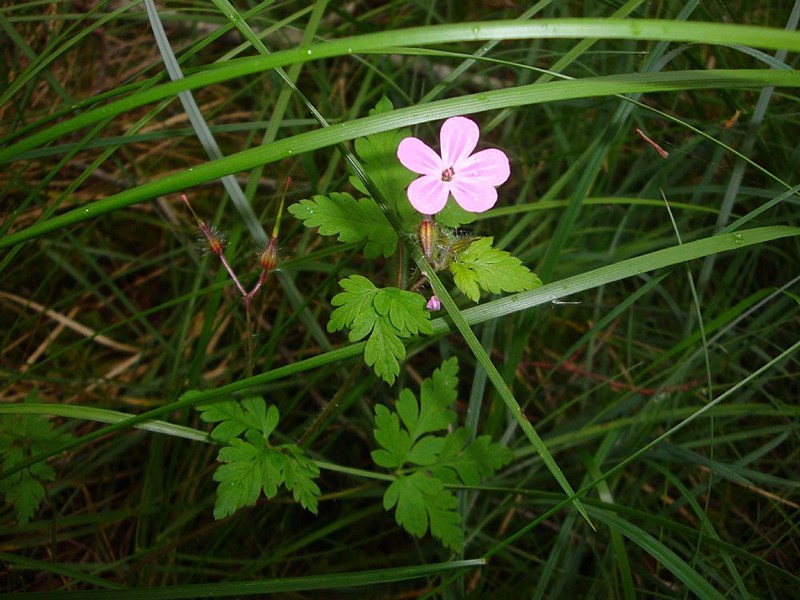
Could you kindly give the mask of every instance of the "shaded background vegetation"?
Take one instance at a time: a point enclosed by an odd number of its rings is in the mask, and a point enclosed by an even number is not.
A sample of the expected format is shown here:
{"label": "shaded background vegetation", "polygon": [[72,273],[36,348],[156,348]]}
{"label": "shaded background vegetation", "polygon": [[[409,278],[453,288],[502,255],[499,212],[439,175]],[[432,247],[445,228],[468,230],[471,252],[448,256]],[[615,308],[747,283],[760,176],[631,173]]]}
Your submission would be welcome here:
{"label": "shaded background vegetation", "polygon": [[[436,577],[354,592],[375,598],[437,593],[453,596],[514,597],[522,590],[547,597],[686,596],[684,582],[632,539],[654,538],[718,590],[735,597],[789,597],[798,588],[798,386],[796,353],[747,382],[716,407],[625,466],[586,495],[587,507],[609,511],[595,532],[568,507],[551,515],[506,546],[510,536],[563,500],[559,487],[519,432],[458,333],[414,342],[397,386],[390,388],[352,360],[289,375],[256,390],[280,408],[285,439],[298,438],[335,394],[342,403],[336,417],[309,448],[315,459],[372,471],[372,406],[393,399],[403,384],[415,388],[446,356],[458,355],[462,369],[458,413],[464,415],[471,398],[482,399],[479,430],[512,447],[517,458],[480,493],[463,495],[468,558],[494,554],[486,568],[466,572],[451,585]],[[704,238],[797,185],[799,107],[796,88],[705,89],[646,94],[633,107],[611,95],[522,106],[478,114],[485,143],[508,152],[513,172],[496,208],[468,228],[494,238],[550,283],[682,242]],[[576,490],[748,377],[798,340],[798,240],[791,237],[627,279],[475,326],[478,336]],[[319,517],[308,514],[284,495],[218,522],[212,520],[215,446],[129,428],[81,445],[52,459],[57,475],[33,521],[19,525],[10,504],[0,510],[3,591],[145,587],[292,577],[440,562],[453,558],[434,539],[412,539],[381,506],[384,482],[323,469]],[[19,403],[35,389],[37,402],[105,408],[133,414],[168,404],[188,389],[208,389],[239,380],[246,369],[245,314],[225,272],[198,244],[196,225],[174,193],[46,234],[2,252],[0,390],[4,403]],[[297,74],[297,86],[332,124],[361,117],[385,95],[399,108],[432,98],[452,98],[535,82],[552,68],[576,78],[665,70],[765,69],[774,55],[717,45],[603,40],[578,48],[579,40],[503,40],[458,77],[449,77],[479,45],[466,43],[435,47],[455,54],[414,51],[358,55],[305,63]],[[6,88],[43,56],[65,50],[0,107],[0,135],[42,128],[86,109],[80,101],[168,80],[142,5],[99,1],[2,3],[0,71]],[[208,161],[178,100],[128,110],[95,132],[83,129],[3,166],[0,174],[4,234]],[[338,280],[356,271],[385,286],[412,265],[363,260],[357,250],[316,235],[285,214],[281,231],[281,272],[256,299],[256,374],[300,361],[347,343],[345,336],[324,334]],[[246,20],[273,50],[297,47],[312,22],[315,42],[420,25],[517,18],[530,6],[521,2],[365,2],[329,3],[317,22],[310,2],[270,2]],[[266,130],[277,140],[319,127],[302,102],[269,71],[192,91],[225,156],[259,144]],[[683,19],[785,28],[794,2],[553,1],[541,4],[534,18],[611,17]],[[323,147],[237,175],[265,228],[271,229],[284,181],[292,176],[287,202],[352,188],[339,152]],[[255,55],[235,30],[207,42],[229,19],[209,2],[158,2],[159,14],[186,76],[237,54]],[[227,258],[252,282],[257,248],[218,180],[186,190],[198,212],[228,234]],[[798,225],[797,194],[756,216],[747,226]],[[192,409],[161,417],[173,423],[206,430]],[[77,437],[99,429],[95,421],[58,419]],[[664,159],[635,132],[638,127],[670,154]],[[413,129],[433,141],[438,120]],[[796,69],[796,53],[778,59]],[[237,2],[241,14],[257,3]]]}

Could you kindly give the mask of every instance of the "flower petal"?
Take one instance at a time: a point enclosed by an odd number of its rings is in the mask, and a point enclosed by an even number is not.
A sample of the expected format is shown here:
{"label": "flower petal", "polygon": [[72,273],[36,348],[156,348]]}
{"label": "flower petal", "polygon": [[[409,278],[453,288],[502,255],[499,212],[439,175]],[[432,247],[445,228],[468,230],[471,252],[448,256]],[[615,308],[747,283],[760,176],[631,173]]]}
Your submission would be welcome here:
{"label": "flower petal", "polygon": [[494,186],[475,179],[462,179],[456,178],[451,183],[451,191],[457,203],[464,209],[471,212],[483,212],[493,207],[498,199],[497,191]]}
{"label": "flower petal", "polygon": [[440,142],[443,168],[456,167],[473,152],[479,139],[479,129],[477,124],[473,121],[464,117],[454,117],[446,120],[441,127],[440,136]]}
{"label": "flower petal", "polygon": [[427,175],[412,181],[408,188],[407,192],[409,200],[414,209],[425,215],[432,215],[437,213],[443,209],[447,201],[449,194],[449,186],[441,181],[441,177],[438,173],[437,175]]}
{"label": "flower petal", "polygon": [[510,165],[507,155],[499,149],[487,149],[474,154],[463,161],[455,175],[456,180],[476,181],[494,186],[498,186],[504,183],[510,176]]}
{"label": "flower petal", "polygon": [[426,144],[419,139],[414,137],[407,137],[402,140],[398,147],[397,154],[398,158],[403,165],[410,170],[416,173],[424,175],[436,175],[441,179],[442,161],[438,154]]}

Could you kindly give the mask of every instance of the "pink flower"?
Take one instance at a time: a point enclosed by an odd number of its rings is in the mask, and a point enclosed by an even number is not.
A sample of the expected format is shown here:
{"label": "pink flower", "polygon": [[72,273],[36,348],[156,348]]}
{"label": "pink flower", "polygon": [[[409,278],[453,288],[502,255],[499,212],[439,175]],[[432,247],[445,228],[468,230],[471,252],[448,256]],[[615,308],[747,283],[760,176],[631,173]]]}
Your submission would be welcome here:
{"label": "pink flower", "polygon": [[439,298],[434,294],[427,302],[426,306],[429,311],[437,311],[441,309],[441,302]]}
{"label": "pink flower", "polygon": [[483,212],[493,207],[497,200],[496,188],[509,178],[510,167],[507,155],[499,149],[488,149],[472,154],[478,142],[479,130],[477,123],[464,117],[452,117],[443,123],[440,133],[441,156],[418,138],[410,137],[403,139],[398,148],[397,154],[400,161],[406,168],[423,176],[410,183],[407,192],[409,201],[416,210],[425,215],[432,215],[442,211],[451,193],[461,208],[471,212]]}

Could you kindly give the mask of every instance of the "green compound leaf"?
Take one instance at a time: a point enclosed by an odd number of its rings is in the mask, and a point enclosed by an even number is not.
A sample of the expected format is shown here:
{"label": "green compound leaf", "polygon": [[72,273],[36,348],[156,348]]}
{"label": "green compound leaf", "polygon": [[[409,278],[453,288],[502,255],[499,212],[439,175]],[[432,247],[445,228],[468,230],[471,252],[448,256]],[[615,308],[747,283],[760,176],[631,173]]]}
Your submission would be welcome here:
{"label": "green compound leaf", "polygon": [[[409,232],[414,231],[420,220],[420,216],[409,203],[405,190],[416,175],[401,165],[397,157],[397,148],[404,138],[411,136],[410,130],[403,129],[379,133],[355,140],[355,150],[360,159],[365,170],[389,204],[397,210]],[[369,110],[370,116],[389,112],[393,110],[392,104],[384,95],[374,109]],[[350,177],[351,183],[364,194],[369,194],[360,181],[354,177]]]}
{"label": "green compound leaf", "polygon": [[264,400],[260,397],[252,397],[243,400],[242,405],[250,421],[256,423],[256,429],[266,440],[273,431],[279,422],[279,413],[277,408],[273,404],[267,408]]}
{"label": "green compound leaf", "polygon": [[373,305],[378,315],[387,319],[401,336],[407,337],[419,334],[432,334],[432,327],[430,321],[430,314],[425,305],[425,300],[421,295],[396,288],[384,288],[373,298]]}
{"label": "green compound leaf", "polygon": [[365,346],[364,355],[366,364],[374,369],[375,373],[391,385],[399,373],[399,361],[405,358],[405,348],[395,328],[387,320],[375,318],[371,334]]}
{"label": "green compound leaf", "polygon": [[459,480],[466,485],[478,485],[481,480],[493,476],[495,472],[513,460],[513,453],[503,445],[492,442],[489,436],[480,436],[470,443],[468,431],[464,429],[458,429],[445,438],[445,442],[438,455],[436,463],[432,464],[431,473],[447,484],[458,484]]}
{"label": "green compound leaf", "polygon": [[[74,436],[55,425],[45,417],[34,415],[2,415],[0,419],[0,456],[2,456],[2,470],[7,471],[36,455],[49,452],[54,448],[69,442]],[[45,462],[39,462],[0,480],[0,491],[13,506],[19,523],[26,524],[35,516],[45,495],[43,482],[55,480],[55,470]],[[37,395],[34,390],[26,397],[26,402],[35,401]]]}
{"label": "green compound leaf", "polygon": [[456,399],[458,364],[454,357],[444,363],[421,385],[420,403],[409,389],[402,390],[396,405],[396,414],[381,404],[375,407],[375,439],[381,448],[372,452],[373,461],[379,466],[395,470],[398,477],[384,493],[384,509],[389,510],[396,506],[395,518],[398,524],[411,534],[422,537],[428,530],[448,548],[459,550],[464,543],[455,495],[444,485],[478,485],[483,478],[490,477],[513,458],[511,451],[499,444],[492,443],[489,436],[482,436],[471,442],[468,430],[458,428],[445,435],[429,435],[433,433],[450,429],[456,420],[456,415],[450,408]]}
{"label": "green compound leaf", "polygon": [[381,255],[389,257],[397,250],[398,236],[373,198],[362,198],[356,201],[350,194],[333,192],[328,196],[316,195],[311,200],[305,199],[288,207],[288,211],[310,228],[318,228],[319,234],[328,236],[337,235],[340,242],[365,242],[364,255],[368,258],[375,258]]}
{"label": "green compound leaf", "polygon": [[453,357],[444,362],[440,367],[435,370],[431,378],[424,380],[422,385],[419,405],[412,391],[406,389],[402,391],[396,405],[396,409],[409,433],[412,441],[424,434],[446,429],[455,421],[456,415],[450,408],[456,398],[456,393],[458,366],[457,360]]}
{"label": "green compound leaf", "polygon": [[240,438],[233,438],[218,454],[218,461],[224,463],[214,472],[213,479],[219,483],[214,510],[214,519],[221,519],[233,514],[241,508],[255,504],[262,490],[267,498],[273,498],[277,493],[278,487],[282,482],[283,455],[266,446],[261,448]]}
{"label": "green compound leaf", "polygon": [[447,227],[455,228],[467,224],[474,222],[476,219],[476,213],[470,212],[462,208],[457,204],[452,196],[450,196],[443,210],[436,214],[436,222]]}
{"label": "green compound leaf", "polygon": [[438,461],[438,456],[445,442],[445,438],[433,436],[424,436],[415,443],[407,456],[407,462],[420,466],[429,466],[434,464]]}
{"label": "green compound leaf", "polygon": [[494,294],[502,292],[517,292],[526,291],[542,285],[541,280],[517,259],[506,252],[492,247],[493,237],[483,237],[475,240],[466,249],[455,256],[449,267],[454,276],[455,285],[471,300],[478,302],[481,290]]}
{"label": "green compound leaf", "polygon": [[405,359],[405,348],[401,340],[421,333],[431,333],[430,315],[425,306],[425,299],[421,295],[396,288],[377,289],[365,276],[353,275],[339,282],[344,291],[332,298],[332,305],[337,307],[332,313],[327,326],[329,332],[350,328],[349,341],[357,341],[369,336],[364,351],[365,362],[384,380],[392,384],[399,373],[399,360]]}
{"label": "green compound leaf", "polygon": [[214,519],[221,519],[231,515],[243,507],[255,505],[262,492],[268,499],[276,496],[282,484],[304,508],[316,514],[318,509],[317,500],[321,492],[313,479],[319,476],[319,470],[315,463],[305,455],[302,449],[293,444],[286,444],[276,447],[269,445],[269,437],[278,425],[280,415],[275,405],[269,405],[260,397],[251,397],[240,402],[230,401],[197,407],[204,421],[219,423],[212,433],[212,437],[224,443],[216,458],[221,464],[214,473],[213,479],[218,482],[214,511]]}
{"label": "green compound leaf", "polygon": [[0,491],[4,493],[7,501],[13,505],[19,524],[26,524],[34,517],[45,495],[45,489],[39,480],[53,480],[55,476],[36,478],[29,468],[19,472],[0,481]]}
{"label": "green compound leaf", "polygon": [[305,508],[315,514],[319,513],[317,499],[321,492],[314,479],[319,476],[319,469],[313,461],[304,454],[302,449],[293,444],[287,444],[280,447],[280,450],[284,451],[287,458],[283,471],[283,477],[286,488],[292,492],[294,498]]}
{"label": "green compound leaf", "polygon": [[431,534],[452,550],[457,551],[461,549],[464,541],[459,514],[456,510],[458,502],[454,494],[445,488],[442,482],[438,479],[427,475],[420,470],[410,475],[398,477],[387,490],[384,496],[384,507],[387,511],[396,506],[395,516],[396,522],[408,532],[418,537],[425,536],[429,525]]}
{"label": "green compound leaf", "polygon": [[265,401],[259,397],[251,397],[240,402],[231,400],[219,403],[202,405],[198,407],[201,419],[205,422],[215,422],[219,423],[210,434],[213,439],[224,442],[236,437],[249,429],[260,432],[264,437],[268,437],[277,425],[279,417],[277,409],[271,405],[267,411]]}
{"label": "green compound leaf", "polygon": [[345,290],[332,298],[331,305],[339,307],[331,313],[327,328],[330,333],[347,328],[351,329],[349,336],[350,341],[357,341],[368,335],[374,323],[373,299],[379,290],[365,277],[358,275],[353,275],[340,281],[339,285]]}
{"label": "green compound leaf", "polygon": [[382,448],[371,452],[373,460],[376,464],[384,468],[393,469],[401,467],[405,462],[412,445],[410,437],[407,432],[401,429],[399,419],[397,414],[390,412],[388,408],[382,405],[375,405],[375,439]]}

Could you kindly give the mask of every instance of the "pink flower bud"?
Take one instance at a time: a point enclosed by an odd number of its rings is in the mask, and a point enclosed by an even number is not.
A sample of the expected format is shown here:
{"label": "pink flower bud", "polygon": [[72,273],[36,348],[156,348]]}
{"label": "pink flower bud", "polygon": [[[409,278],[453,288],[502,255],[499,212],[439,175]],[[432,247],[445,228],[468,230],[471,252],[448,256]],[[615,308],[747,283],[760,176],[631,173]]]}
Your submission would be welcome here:
{"label": "pink flower bud", "polygon": [[432,295],[428,301],[426,305],[427,309],[433,312],[437,311],[441,309],[441,302],[436,295]]}

